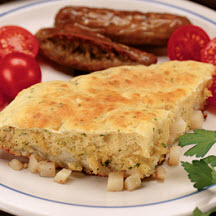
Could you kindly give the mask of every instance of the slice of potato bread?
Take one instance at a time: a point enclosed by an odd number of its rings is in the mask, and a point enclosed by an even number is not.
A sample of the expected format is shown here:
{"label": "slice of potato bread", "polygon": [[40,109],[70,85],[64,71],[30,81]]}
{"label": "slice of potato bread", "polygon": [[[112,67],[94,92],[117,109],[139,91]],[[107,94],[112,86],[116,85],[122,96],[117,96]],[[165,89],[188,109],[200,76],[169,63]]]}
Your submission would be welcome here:
{"label": "slice of potato bread", "polygon": [[58,166],[88,173],[106,176],[112,171],[125,171],[126,176],[134,172],[138,172],[141,178],[149,176],[155,171],[155,166],[161,162],[168,151],[166,145],[190,128],[191,121],[190,116],[192,112],[203,108],[210,93],[207,89],[216,68],[212,65],[190,61],[182,62],[172,61],[166,63],[150,66],[125,66],[113,68],[74,78],[68,81],[54,81],[37,84],[19,93],[13,102],[0,113],[0,147],[6,151],[16,155],[22,155],[28,157],[33,153],[41,160],[54,161]]}

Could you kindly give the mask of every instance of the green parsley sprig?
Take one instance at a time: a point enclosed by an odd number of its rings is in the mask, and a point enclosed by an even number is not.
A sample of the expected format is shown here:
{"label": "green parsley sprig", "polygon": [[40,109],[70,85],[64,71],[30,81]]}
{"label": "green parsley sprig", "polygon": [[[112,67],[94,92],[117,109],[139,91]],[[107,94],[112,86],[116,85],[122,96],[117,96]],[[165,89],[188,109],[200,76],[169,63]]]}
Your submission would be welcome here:
{"label": "green parsley sprig", "polygon": [[206,154],[214,144],[215,142],[216,144],[216,131],[210,131],[202,129],[198,129],[194,130],[194,133],[187,133],[178,138],[177,141],[179,141],[179,146],[183,147],[188,145],[195,144],[195,146],[188,150],[185,154],[187,156],[191,156],[195,155],[197,157],[204,157]]}
{"label": "green parsley sprig", "polygon": [[197,207],[193,212],[193,216],[209,216],[216,211],[216,207],[212,208],[212,209],[205,213],[204,213]]}
{"label": "green parsley sprig", "polygon": [[[213,167],[216,167],[216,156],[212,155],[201,159],[199,160],[193,160],[192,163],[186,162],[181,161],[181,163],[184,168],[188,174],[189,179],[193,182],[194,182],[194,187],[198,189],[199,191],[205,188],[206,187],[216,183],[216,172]],[[175,141],[179,141],[179,146],[183,147],[185,146],[192,145],[193,143],[194,146],[184,153],[185,156],[189,156],[204,157],[210,149],[216,142],[216,131],[213,131],[201,129],[197,129],[192,133],[188,133],[183,135]]]}

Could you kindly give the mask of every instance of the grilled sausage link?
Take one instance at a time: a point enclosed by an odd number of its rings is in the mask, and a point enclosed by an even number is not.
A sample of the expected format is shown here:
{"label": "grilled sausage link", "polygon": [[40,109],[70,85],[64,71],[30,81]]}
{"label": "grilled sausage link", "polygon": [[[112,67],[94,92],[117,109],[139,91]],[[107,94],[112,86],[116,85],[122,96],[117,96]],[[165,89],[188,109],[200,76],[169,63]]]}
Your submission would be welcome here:
{"label": "grilled sausage link", "polygon": [[165,45],[173,31],[179,27],[191,23],[187,18],[180,16],[164,13],[143,13],[136,11],[121,11],[117,10],[105,9],[82,7],[79,7],[67,6],[69,7],[62,8],[57,14],[55,18],[55,26],[61,26],[67,23],[76,24],[84,26],[91,29],[93,31],[97,32],[106,36],[117,42],[129,45],[137,46],[138,45]]}
{"label": "grilled sausage link", "polygon": [[71,67],[75,69],[89,72],[99,70],[105,69],[111,67],[123,65],[134,65],[138,64],[149,65],[156,62],[157,58],[152,54],[114,42],[104,36],[94,32],[69,24],[64,26],[64,28],[47,28],[39,30],[36,35],[38,39],[42,53],[47,57],[52,60],[62,65]]}

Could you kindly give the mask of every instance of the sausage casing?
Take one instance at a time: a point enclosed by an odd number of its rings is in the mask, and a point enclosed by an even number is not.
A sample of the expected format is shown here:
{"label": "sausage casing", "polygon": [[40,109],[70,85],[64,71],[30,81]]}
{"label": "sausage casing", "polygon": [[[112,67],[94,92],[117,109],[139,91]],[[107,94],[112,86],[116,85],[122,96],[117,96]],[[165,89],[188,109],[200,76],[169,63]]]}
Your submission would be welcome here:
{"label": "sausage casing", "polygon": [[137,46],[140,45],[165,45],[173,31],[179,27],[191,23],[187,18],[180,16],[164,13],[143,13],[136,11],[124,11],[108,9],[104,9],[83,7],[67,6],[69,7],[62,8],[57,14],[55,18],[55,26],[61,26],[67,23],[78,24],[89,28],[94,31],[104,35],[117,42],[129,45]]}
{"label": "sausage casing", "polygon": [[71,67],[75,69],[89,72],[99,70],[105,69],[111,67],[123,65],[136,65],[138,64],[149,65],[156,62],[157,58],[152,54],[114,42],[104,36],[94,32],[70,24],[66,24],[63,28],[47,28],[39,30],[36,35],[38,39],[40,45],[40,49],[45,56],[54,61],[62,65]]}

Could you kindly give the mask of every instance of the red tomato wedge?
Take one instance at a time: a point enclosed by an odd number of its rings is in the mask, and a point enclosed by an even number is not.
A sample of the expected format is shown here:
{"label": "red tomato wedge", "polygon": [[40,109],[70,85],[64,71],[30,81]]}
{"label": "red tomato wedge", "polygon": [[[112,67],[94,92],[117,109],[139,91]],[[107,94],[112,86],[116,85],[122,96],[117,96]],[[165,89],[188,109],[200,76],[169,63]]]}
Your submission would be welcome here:
{"label": "red tomato wedge", "polygon": [[4,102],[3,94],[0,92],[0,111],[2,106],[3,106]]}
{"label": "red tomato wedge", "polygon": [[2,94],[4,93],[0,91],[0,111],[2,111],[12,100],[12,99],[8,97],[4,94]]}
{"label": "red tomato wedge", "polygon": [[216,65],[216,38],[215,38],[211,40],[201,52],[201,61],[203,62],[210,63]]}
{"label": "red tomato wedge", "polygon": [[213,96],[208,98],[208,102],[213,105],[216,106],[216,76],[213,76],[213,83],[209,90],[211,91],[212,95]]}
{"label": "red tomato wedge", "polygon": [[0,111],[2,111],[3,110],[5,106],[4,105],[4,101],[3,96],[0,92]]}
{"label": "red tomato wedge", "polygon": [[1,59],[8,54],[14,52],[19,52],[27,54],[33,57],[37,55],[39,49],[39,45],[36,37],[26,30],[25,29],[18,26],[4,26],[0,28],[0,59]]}
{"label": "red tomato wedge", "polygon": [[36,60],[32,57],[23,53],[14,52],[10,54],[9,54],[4,57],[0,63],[0,86],[2,93],[12,99],[22,90],[29,87],[34,84],[41,82],[41,72],[40,67]]}
{"label": "red tomato wedge", "polygon": [[179,61],[187,60],[191,60],[200,61],[201,57],[201,51],[207,44],[210,40],[210,39],[206,32],[199,27],[192,25],[186,25],[179,28],[175,31],[173,33],[170,38],[168,42],[168,46],[167,50],[170,60],[181,60]]}

